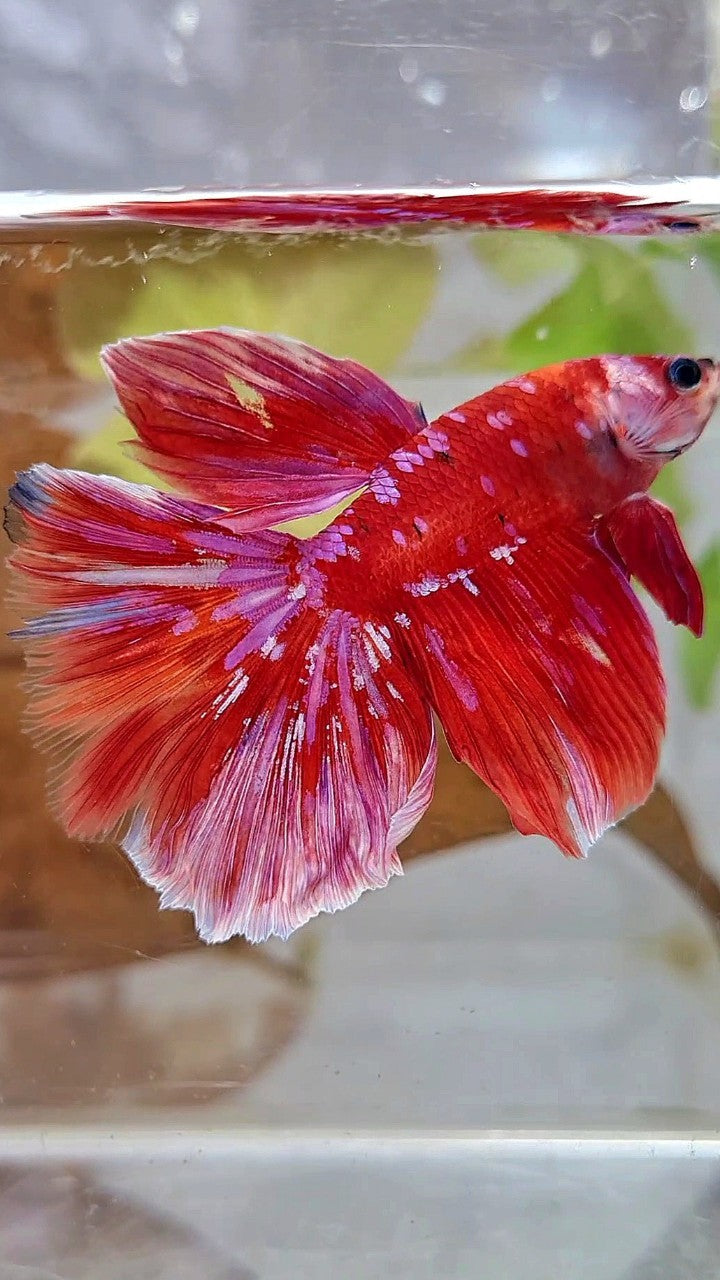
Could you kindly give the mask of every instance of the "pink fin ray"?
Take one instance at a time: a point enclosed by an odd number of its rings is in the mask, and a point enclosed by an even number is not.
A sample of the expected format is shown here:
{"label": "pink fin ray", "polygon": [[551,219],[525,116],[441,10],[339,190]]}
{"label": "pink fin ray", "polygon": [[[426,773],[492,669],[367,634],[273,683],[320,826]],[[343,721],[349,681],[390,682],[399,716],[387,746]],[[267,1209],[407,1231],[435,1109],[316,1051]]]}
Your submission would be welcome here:
{"label": "pink fin ray", "polygon": [[321,511],[350,496],[368,482],[375,467],[426,425],[419,407],[403,399],[375,374],[352,361],[325,355],[298,341],[240,330],[213,329],[125,339],[103,350],[103,363],[140,441],[131,448],[148,465],[190,494],[231,510],[235,530],[261,528]]}
{"label": "pink fin ray", "polygon": [[12,561],[28,620],[24,630],[32,683],[31,714],[60,758],[59,809],[69,833],[92,839],[121,829],[124,848],[167,906],[191,908],[204,939],[217,942],[240,932],[255,942],[274,934],[285,936],[314,915],[344,906],[401,870],[396,848],[431,802],[436,749],[429,706],[397,658],[394,634],[345,611],[311,608],[298,575],[309,545],[275,532],[233,535],[209,521],[208,510],[130,483],[42,467],[21,475],[12,495],[20,536]]}
{"label": "pink fin ray", "polygon": [[[160,772],[152,806],[142,806],[122,842],[144,877],[161,892],[162,905],[193,908],[201,937],[217,942],[239,932],[255,942],[274,934],[284,937],[318,913],[346,907],[368,889],[382,887],[401,870],[396,848],[425,811],[433,793],[435,745],[429,710],[398,664],[374,672],[365,652],[366,634],[359,619],[333,612],[320,622],[308,612],[290,628],[287,654],[277,672],[263,671],[264,659],[256,654],[246,663],[242,697],[231,703],[232,691],[218,704],[217,718],[227,717],[226,726],[207,725],[182,759],[176,752]],[[199,757],[211,751],[217,766],[206,788],[195,798],[192,787]],[[361,691],[353,687],[364,670],[369,682]],[[271,700],[267,687],[278,677]],[[221,755],[216,742],[227,744]]]}
{"label": "pink fin ray", "polygon": [[529,535],[512,562],[493,561],[473,574],[477,589],[471,595],[460,581],[405,606],[412,625],[404,632],[455,755],[465,761],[502,797],[517,828],[522,832],[548,835],[567,855],[579,856],[628,810],[643,802],[652,787],[664,723],[664,686],[651,626],[621,570],[584,533],[555,530]]}
{"label": "pink fin ray", "polygon": [[668,507],[646,494],[638,494],[619,504],[600,523],[598,529],[599,541],[610,554],[618,557],[629,573],[638,579],[663,610],[671,622],[687,626],[697,636],[702,635],[704,610],[702,584],[683,544],[674,515]]}

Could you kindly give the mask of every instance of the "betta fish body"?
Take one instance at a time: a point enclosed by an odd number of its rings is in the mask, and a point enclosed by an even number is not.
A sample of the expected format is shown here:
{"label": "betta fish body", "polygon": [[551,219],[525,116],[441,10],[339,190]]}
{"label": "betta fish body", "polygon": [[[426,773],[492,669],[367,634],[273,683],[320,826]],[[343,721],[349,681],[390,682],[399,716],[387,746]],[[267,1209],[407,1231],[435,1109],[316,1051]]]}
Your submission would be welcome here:
{"label": "betta fish body", "polygon": [[[427,424],[422,411],[358,364],[325,356],[298,342],[240,331],[208,330],[125,340],[104,350],[104,365],[138,437],[134,453],[174,485],[175,492],[39,465],[19,476],[12,492],[13,564],[29,617],[21,634],[28,648],[34,724],[62,760],[56,799],[67,831],[85,839],[115,833],[144,878],[160,891],[163,906],[193,909],[202,938],[284,936],[319,912],[342,908],[402,870],[397,850],[431,801],[436,757],[434,712],[455,755],[469,764],[503,800],[520,832],[548,835],[567,855],[580,856],[618,818],[645,799],[653,784],[664,725],[664,687],[653,632],[628,579],[637,577],[673,621],[702,630],[702,592],[670,511],[646,494],[662,465],[697,439],[719,398],[716,364],[683,357],[607,357],[566,362],[507,382]],[[351,502],[323,532],[305,540],[275,526]]]}

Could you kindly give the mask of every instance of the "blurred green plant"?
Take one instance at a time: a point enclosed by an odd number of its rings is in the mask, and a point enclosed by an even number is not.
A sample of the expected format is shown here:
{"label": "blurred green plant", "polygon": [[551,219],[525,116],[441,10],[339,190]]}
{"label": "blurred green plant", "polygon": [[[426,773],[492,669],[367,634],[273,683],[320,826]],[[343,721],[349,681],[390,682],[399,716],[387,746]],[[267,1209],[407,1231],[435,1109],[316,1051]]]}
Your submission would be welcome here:
{"label": "blurred green plant", "polygon": [[694,504],[689,494],[685,476],[683,460],[675,460],[664,468],[655,482],[652,491],[654,495],[672,509],[679,523],[684,526],[688,524],[695,514]]}
{"label": "blurred green plant", "polygon": [[96,474],[109,474],[132,482],[149,484],[159,489],[168,490],[172,487],[161,477],[125,452],[124,445],[134,439],[134,432],[127,420],[119,411],[114,411],[104,426],[89,435],[79,438],[70,451],[71,466]]}
{"label": "blurred green plant", "polygon": [[[506,335],[480,339],[466,346],[457,357],[454,366],[465,373],[495,368],[520,371],[563,360],[608,352],[627,354],[692,348],[691,335],[686,325],[676,316],[657,285],[651,263],[633,250],[607,240],[549,236],[536,251],[535,262],[550,274],[557,271],[560,260],[566,267],[571,253],[576,268],[568,283]],[[505,283],[521,285],[529,277],[508,275],[507,247],[502,241],[496,269]],[[487,233],[474,238],[473,249],[485,265],[495,267]],[[536,241],[541,233],[530,233]]]}
{"label": "blurred green plant", "polygon": [[705,709],[712,705],[717,683],[717,672],[720,665],[720,539],[715,538],[708,546],[698,561],[696,566],[703,582],[705,601],[705,623],[703,636],[699,642],[684,632],[681,639],[680,657],[685,686],[691,703],[699,709]]}
{"label": "blurred green plant", "polygon": [[577,262],[576,244],[571,236],[550,235],[544,232],[527,230],[520,236],[516,231],[488,230],[474,236],[471,245],[474,256],[507,285],[525,287],[531,281],[553,274],[557,275],[575,269]]}
{"label": "blurred green plant", "polygon": [[383,373],[391,371],[408,348],[431,303],[438,279],[437,251],[427,243],[317,237],[301,243],[265,238],[254,243],[237,239],[226,240],[211,251],[198,239],[182,243],[174,257],[120,263],[109,272],[90,265],[73,265],[58,296],[58,320],[65,350],[75,369],[86,376],[99,376],[98,351],[102,344],[124,337],[177,329],[228,326],[283,333],[340,356],[349,356]]}

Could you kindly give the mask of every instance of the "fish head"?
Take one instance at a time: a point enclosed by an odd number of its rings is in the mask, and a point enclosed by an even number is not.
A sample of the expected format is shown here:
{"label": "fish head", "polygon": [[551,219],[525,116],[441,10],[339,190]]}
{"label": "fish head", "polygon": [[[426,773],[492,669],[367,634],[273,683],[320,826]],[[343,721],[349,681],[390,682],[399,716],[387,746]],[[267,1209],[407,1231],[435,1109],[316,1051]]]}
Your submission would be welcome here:
{"label": "fish head", "polygon": [[700,437],[720,398],[720,364],[711,358],[698,359],[685,355],[659,356],[608,356],[599,358],[596,363],[594,386],[590,394],[594,423],[626,460],[659,468],[666,462],[682,453]]}

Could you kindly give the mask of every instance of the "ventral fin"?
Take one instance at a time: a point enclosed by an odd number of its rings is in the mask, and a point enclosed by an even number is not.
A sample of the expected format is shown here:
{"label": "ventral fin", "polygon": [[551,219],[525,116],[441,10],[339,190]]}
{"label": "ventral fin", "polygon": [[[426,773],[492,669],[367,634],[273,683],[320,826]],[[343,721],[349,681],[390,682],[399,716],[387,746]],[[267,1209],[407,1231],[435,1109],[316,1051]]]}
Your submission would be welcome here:
{"label": "ventral fin", "polygon": [[660,606],[672,623],[685,625],[697,636],[702,635],[704,608],[702,584],[684,546],[673,512],[663,504],[646,494],[637,494],[618,505],[598,525],[598,539],[606,551],[624,565],[629,575],[636,577]]}

